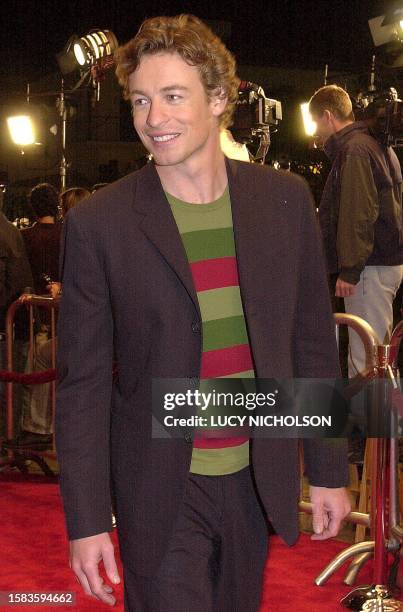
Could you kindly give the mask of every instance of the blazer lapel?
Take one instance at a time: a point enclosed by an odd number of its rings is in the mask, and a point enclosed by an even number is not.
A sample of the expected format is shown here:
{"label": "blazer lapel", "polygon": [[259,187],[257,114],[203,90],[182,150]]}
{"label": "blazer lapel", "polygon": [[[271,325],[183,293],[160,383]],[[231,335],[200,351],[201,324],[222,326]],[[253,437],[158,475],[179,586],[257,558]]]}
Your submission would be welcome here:
{"label": "blazer lapel", "polygon": [[[141,179],[137,181],[135,196],[135,211],[145,216],[139,226],[174,271],[186,289],[200,317],[199,306],[189,264],[177,226],[164,192],[154,164],[150,163],[140,171]],[[261,190],[257,191],[255,181],[251,180],[243,169],[247,162],[239,162],[226,158],[226,164],[231,202],[235,242],[242,299],[245,305],[249,296],[253,295],[254,287],[250,272],[256,265],[256,261],[261,245],[256,244],[256,220],[254,210],[257,201],[262,198],[267,199],[268,194]],[[267,248],[270,248],[271,241],[270,236],[274,228],[266,227],[265,231],[268,241]],[[245,201],[252,203],[249,207]],[[276,236],[272,236],[274,243]]]}
{"label": "blazer lapel", "polygon": [[260,244],[256,244],[256,218],[255,205],[259,197],[263,197],[261,193],[257,193],[255,182],[249,178],[247,173],[243,172],[243,167],[248,162],[239,162],[226,158],[226,162],[233,221],[234,236],[241,294],[244,307],[247,298],[253,295],[254,287],[250,286],[253,281],[251,272],[256,267]]}
{"label": "blazer lapel", "polygon": [[142,178],[138,180],[135,195],[135,205],[136,211],[144,215],[140,228],[157,249],[168,264],[174,271],[188,293],[201,319],[198,301],[188,260],[177,226],[153,163],[149,164],[141,170]]}

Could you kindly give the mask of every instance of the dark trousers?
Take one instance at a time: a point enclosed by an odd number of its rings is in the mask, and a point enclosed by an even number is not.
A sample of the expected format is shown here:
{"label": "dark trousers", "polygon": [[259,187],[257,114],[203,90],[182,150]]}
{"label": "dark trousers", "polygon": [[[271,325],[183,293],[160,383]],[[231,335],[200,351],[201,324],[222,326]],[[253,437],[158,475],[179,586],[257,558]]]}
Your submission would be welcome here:
{"label": "dark trousers", "polygon": [[124,568],[125,612],[258,612],[261,593],[263,571],[267,555],[267,523],[257,497],[250,469],[246,468],[238,473],[217,477],[189,474],[184,500],[166,553],[156,576],[151,578],[145,578]]}

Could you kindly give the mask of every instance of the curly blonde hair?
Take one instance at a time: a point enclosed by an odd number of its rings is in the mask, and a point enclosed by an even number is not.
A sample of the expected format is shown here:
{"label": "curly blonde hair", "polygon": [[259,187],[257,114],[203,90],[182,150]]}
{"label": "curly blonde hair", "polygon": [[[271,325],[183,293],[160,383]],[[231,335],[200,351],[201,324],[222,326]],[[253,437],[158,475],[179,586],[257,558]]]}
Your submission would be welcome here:
{"label": "curly blonde hair", "polygon": [[128,82],[129,76],[135,71],[144,55],[165,52],[178,53],[182,59],[190,65],[197,67],[208,99],[213,95],[217,95],[227,98],[227,105],[219,120],[221,128],[229,127],[232,123],[232,117],[238,96],[238,89],[240,81],[236,74],[236,63],[234,57],[219,38],[199,19],[192,15],[182,14],[174,17],[163,16],[151,18],[144,21],[135,37],[123,46],[119,47],[115,53],[116,66],[116,74],[123,91],[125,99],[129,99]]}

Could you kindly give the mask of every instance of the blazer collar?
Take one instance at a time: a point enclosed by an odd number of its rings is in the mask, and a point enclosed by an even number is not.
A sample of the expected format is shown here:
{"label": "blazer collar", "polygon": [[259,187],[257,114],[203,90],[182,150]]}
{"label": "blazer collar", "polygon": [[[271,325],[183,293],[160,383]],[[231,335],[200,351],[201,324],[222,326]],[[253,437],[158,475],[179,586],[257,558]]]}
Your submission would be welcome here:
{"label": "blazer collar", "polygon": [[135,194],[135,210],[144,216],[140,224],[141,229],[175,273],[184,286],[190,297],[201,321],[200,310],[191,272],[181,237],[157,172],[153,163],[149,163],[138,173],[138,177]]}
{"label": "blazer collar", "polygon": [[[201,317],[199,306],[191,272],[184,247],[173,215],[154,164],[150,163],[139,172],[135,192],[135,210],[144,216],[139,226],[158,250],[162,256],[173,270],[186,289],[195,306],[196,310]],[[245,183],[241,186],[242,166],[248,164],[225,158],[231,202],[236,246],[239,257],[237,240],[242,242],[243,227],[247,220],[247,216],[242,215],[241,199],[245,198],[245,189],[249,189]],[[248,198],[255,195],[248,193]]]}

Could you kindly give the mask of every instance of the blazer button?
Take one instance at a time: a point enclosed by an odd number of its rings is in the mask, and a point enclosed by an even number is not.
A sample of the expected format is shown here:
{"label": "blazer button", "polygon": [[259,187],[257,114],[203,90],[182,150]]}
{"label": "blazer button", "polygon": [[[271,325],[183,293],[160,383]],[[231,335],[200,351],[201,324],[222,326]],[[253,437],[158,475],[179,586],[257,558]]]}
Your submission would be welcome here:
{"label": "blazer button", "polygon": [[196,333],[200,332],[201,326],[199,321],[194,321],[191,327],[193,332]]}
{"label": "blazer button", "polygon": [[192,437],[191,433],[188,432],[184,434],[184,439],[187,444],[192,444]]}

